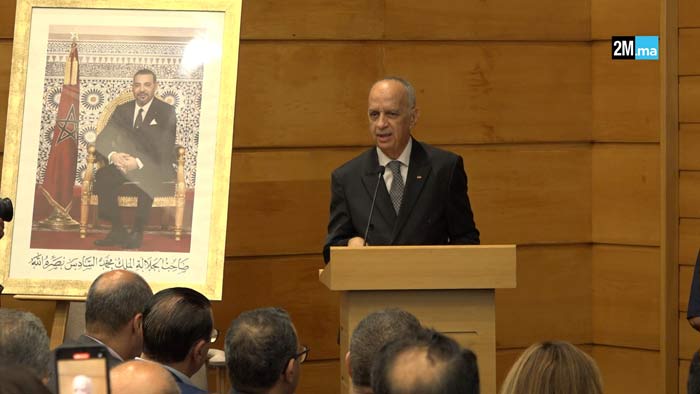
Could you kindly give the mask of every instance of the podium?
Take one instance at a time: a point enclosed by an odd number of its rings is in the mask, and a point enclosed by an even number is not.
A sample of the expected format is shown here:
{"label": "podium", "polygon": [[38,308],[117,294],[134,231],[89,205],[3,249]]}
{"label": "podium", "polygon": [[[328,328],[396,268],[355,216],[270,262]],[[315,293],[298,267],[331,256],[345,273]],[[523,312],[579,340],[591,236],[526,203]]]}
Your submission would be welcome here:
{"label": "podium", "polygon": [[516,284],[516,245],[445,245],[441,246],[372,246],[357,248],[331,247],[331,261],[319,274],[320,281],[332,291],[340,291],[340,364],[341,372],[340,393],[349,393],[351,383],[345,363],[345,357],[353,330],[366,315],[377,310],[390,307],[397,307],[413,313],[424,326],[433,328],[449,336],[476,353],[480,374],[481,392],[485,394],[496,393],[495,288],[514,288]]}

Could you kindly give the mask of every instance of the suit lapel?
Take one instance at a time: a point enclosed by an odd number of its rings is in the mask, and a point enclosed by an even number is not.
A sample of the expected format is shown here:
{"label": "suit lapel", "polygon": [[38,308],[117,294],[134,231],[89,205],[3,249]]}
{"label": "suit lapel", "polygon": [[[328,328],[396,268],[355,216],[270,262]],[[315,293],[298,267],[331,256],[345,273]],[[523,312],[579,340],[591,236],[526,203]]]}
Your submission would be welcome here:
{"label": "suit lapel", "polygon": [[375,148],[372,148],[370,152],[368,152],[368,158],[362,180],[364,186],[371,202],[378,179],[380,182],[375,203],[375,210],[378,211],[390,228],[393,228],[396,220],[396,215],[383,179],[378,176],[377,170],[379,166]]}
{"label": "suit lapel", "polygon": [[429,176],[431,171],[431,166],[426,153],[421,144],[415,140],[413,141],[410,160],[405,187],[400,210],[391,237],[391,243],[394,243],[398,235],[408,219]]}

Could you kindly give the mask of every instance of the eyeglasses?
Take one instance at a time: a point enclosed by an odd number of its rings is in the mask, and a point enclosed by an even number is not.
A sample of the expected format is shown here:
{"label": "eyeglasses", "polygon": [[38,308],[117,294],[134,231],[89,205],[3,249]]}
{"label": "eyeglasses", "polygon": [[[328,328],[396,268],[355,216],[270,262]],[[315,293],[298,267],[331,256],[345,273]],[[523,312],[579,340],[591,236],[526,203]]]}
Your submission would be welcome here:
{"label": "eyeglasses", "polygon": [[310,350],[307,346],[302,346],[302,351],[294,355],[293,359],[298,359],[298,360],[300,364],[305,362],[307,358],[308,354]]}
{"label": "eyeglasses", "polygon": [[212,331],[210,335],[210,343],[214,343],[217,339],[219,334],[219,332],[216,328],[212,328]]}

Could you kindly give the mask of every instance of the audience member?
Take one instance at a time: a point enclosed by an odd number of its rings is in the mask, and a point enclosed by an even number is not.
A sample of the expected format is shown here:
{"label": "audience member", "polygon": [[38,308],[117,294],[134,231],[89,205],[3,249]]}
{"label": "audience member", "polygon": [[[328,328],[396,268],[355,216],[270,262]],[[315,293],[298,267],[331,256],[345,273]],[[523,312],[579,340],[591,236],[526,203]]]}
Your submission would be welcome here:
{"label": "audience member", "polygon": [[155,294],[146,306],[143,316],[144,359],[159,363],[172,374],[178,386],[183,394],[195,394],[207,392],[195,386],[190,379],[206,362],[210,344],[215,341],[219,332],[213,328],[213,317],[209,300],[203,295],[196,291],[188,288],[176,287],[163,290]]}
{"label": "audience member", "polygon": [[151,362],[138,360],[134,360],[123,363],[110,371],[111,394],[180,394],[180,391],[171,373],[159,364]]}
{"label": "audience member", "polygon": [[397,340],[386,345],[381,349],[373,363],[371,377],[374,394],[479,394],[479,377],[476,356],[469,349],[463,349],[452,339],[433,330],[425,329],[415,338],[409,338]]}
{"label": "audience member", "polygon": [[309,349],[299,345],[296,331],[287,312],[278,308],[262,308],[242,313],[233,321],[226,337],[225,347],[226,361],[233,390],[238,393],[275,394],[293,394],[299,381],[300,365],[306,359]]}
{"label": "audience member", "polygon": [[48,337],[42,322],[33,313],[5,308],[0,308],[0,364],[24,367],[46,383],[48,372],[50,354]]}
{"label": "audience member", "polygon": [[400,309],[394,308],[377,311],[370,314],[361,320],[353,332],[350,342],[349,349],[345,359],[352,382],[352,391],[356,394],[365,394],[372,393],[371,382],[371,375],[372,363],[382,346],[397,339],[412,338],[418,335],[422,328],[417,318],[410,313]]}
{"label": "audience member", "polygon": [[700,394],[700,352],[695,352],[690,365],[687,386],[687,394]]}
{"label": "audience member", "polygon": [[600,373],[593,359],[585,353],[568,342],[558,341],[548,341],[535,344],[526,349],[510,370],[502,385],[500,394],[545,394],[556,393],[579,394],[602,394],[602,386]]}
{"label": "audience member", "polygon": [[[36,376],[36,372],[26,366],[12,365],[0,365],[0,394],[50,394],[50,391],[46,388],[41,380]],[[48,358],[48,350],[47,355]]]}

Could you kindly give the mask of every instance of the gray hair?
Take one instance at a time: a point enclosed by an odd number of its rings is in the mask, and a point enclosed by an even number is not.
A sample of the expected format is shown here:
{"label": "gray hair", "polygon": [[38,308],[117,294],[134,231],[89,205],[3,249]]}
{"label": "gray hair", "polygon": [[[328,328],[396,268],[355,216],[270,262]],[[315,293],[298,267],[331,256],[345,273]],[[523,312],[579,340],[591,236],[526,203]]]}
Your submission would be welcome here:
{"label": "gray hair", "polygon": [[411,83],[405,79],[397,76],[388,76],[376,82],[387,81],[394,81],[398,82],[406,89],[408,101],[409,108],[411,109],[415,108],[416,104],[416,96],[415,89]]}
{"label": "gray hair", "polygon": [[0,363],[10,365],[18,365],[31,369],[40,379],[47,376],[50,356],[49,341],[46,330],[39,318],[30,312],[4,308],[0,308]]}
{"label": "gray hair", "polygon": [[369,387],[371,383],[371,372],[372,364],[379,351],[385,344],[401,338],[411,338],[416,336],[422,328],[417,318],[410,313],[398,308],[392,308],[373,312],[360,321],[352,334],[349,347],[350,355],[349,361],[352,374],[353,385]]}

